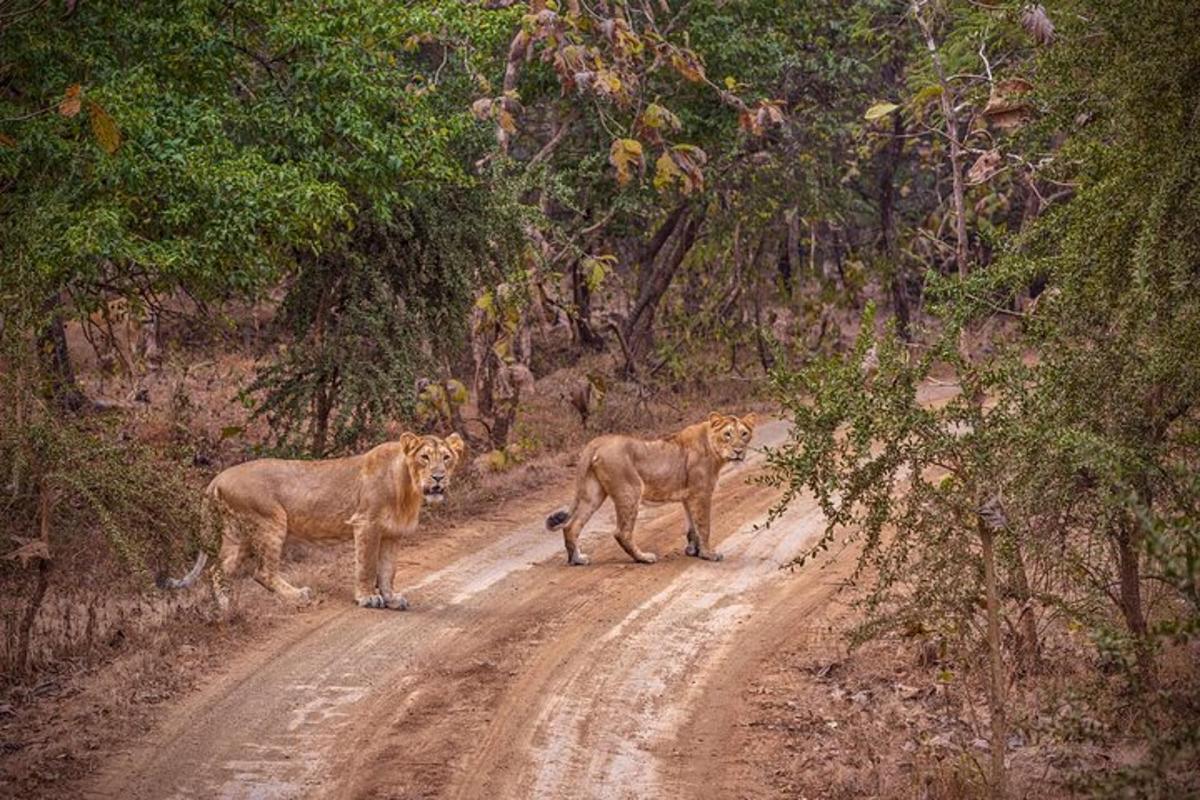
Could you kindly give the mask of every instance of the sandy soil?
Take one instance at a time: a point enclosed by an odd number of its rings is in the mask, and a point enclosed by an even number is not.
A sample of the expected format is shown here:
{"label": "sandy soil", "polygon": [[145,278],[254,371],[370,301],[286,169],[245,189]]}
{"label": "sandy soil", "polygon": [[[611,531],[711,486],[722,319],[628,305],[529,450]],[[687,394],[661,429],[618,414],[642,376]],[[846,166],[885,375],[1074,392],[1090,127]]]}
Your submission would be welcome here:
{"label": "sandy soil", "polygon": [[[583,535],[594,562],[588,567],[566,567],[560,536],[543,530],[543,517],[570,498],[567,480],[499,506],[481,520],[411,549],[397,579],[414,607],[406,613],[358,610],[345,597],[254,644],[211,681],[179,704],[137,744],[106,759],[107,769],[85,785],[85,796],[105,797],[604,798],[715,796],[713,779],[735,765],[721,743],[737,721],[739,688],[750,683],[760,655],[788,637],[833,593],[839,576],[826,571],[807,583],[778,569],[823,528],[822,516],[813,506],[799,502],[769,529],[759,529],[776,493],[749,481],[761,467],[761,454],[722,475],[713,532],[726,559],[716,564],[684,557],[684,520],[676,503],[642,508],[638,543],[663,557],[656,565],[632,564],[613,541],[611,506],[602,508]],[[787,428],[773,421],[755,433],[759,446],[782,442]]]}

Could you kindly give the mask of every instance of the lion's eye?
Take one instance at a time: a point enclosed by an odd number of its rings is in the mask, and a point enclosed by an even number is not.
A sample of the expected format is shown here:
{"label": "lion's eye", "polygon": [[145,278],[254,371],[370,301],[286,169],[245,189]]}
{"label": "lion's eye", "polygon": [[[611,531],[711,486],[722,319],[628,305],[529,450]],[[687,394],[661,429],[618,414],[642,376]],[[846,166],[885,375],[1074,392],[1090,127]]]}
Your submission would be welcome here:
{"label": "lion's eye", "polygon": [[430,461],[430,457],[428,453],[422,453],[421,456],[421,460],[426,463]]}
{"label": "lion's eye", "polygon": [[730,439],[732,435],[730,431],[726,431],[723,438]]}

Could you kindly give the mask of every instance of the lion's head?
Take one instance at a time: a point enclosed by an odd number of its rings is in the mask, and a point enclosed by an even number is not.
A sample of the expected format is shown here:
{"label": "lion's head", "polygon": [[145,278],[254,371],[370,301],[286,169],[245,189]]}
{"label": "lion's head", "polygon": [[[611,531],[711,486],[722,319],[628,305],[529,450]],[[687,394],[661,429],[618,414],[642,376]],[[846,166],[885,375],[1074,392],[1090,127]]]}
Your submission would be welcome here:
{"label": "lion's head", "polygon": [[407,457],[410,472],[415,478],[425,502],[441,503],[445,498],[453,472],[461,460],[465,447],[463,439],[456,432],[443,439],[436,436],[420,436],[406,432],[400,439]]}
{"label": "lion's head", "polygon": [[724,415],[714,412],[708,418],[708,436],[710,445],[720,458],[726,461],[740,462],[745,460],[756,419],[753,413],[740,418],[730,415]]}

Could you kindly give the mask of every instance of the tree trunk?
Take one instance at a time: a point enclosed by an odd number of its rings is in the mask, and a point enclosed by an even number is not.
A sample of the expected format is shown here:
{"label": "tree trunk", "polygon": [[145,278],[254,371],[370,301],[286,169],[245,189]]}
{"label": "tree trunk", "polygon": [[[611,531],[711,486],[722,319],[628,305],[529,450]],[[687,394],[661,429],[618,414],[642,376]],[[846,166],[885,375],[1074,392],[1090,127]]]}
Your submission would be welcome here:
{"label": "tree trunk", "polygon": [[18,631],[18,642],[16,655],[15,670],[18,674],[25,674],[28,670],[32,631],[48,587],[50,567],[49,550],[49,536],[52,501],[52,491],[45,478],[43,478],[39,497],[39,511],[40,539],[46,555],[36,557],[37,565],[37,572],[34,592],[28,603]]}
{"label": "tree trunk", "polygon": [[1022,664],[1026,670],[1036,670],[1040,668],[1040,645],[1032,605],[1032,595],[1022,554],[1019,545],[1014,548],[1014,562],[1012,579],[1013,595],[1020,605],[1020,612],[1017,625],[1019,638],[1018,649]]}
{"label": "tree trunk", "polygon": [[327,452],[328,444],[328,424],[336,399],[339,370],[335,367],[330,374],[321,377],[319,385],[314,393],[313,450],[314,457],[323,458]]}
{"label": "tree trunk", "polygon": [[593,330],[590,323],[591,315],[590,303],[591,299],[591,291],[587,284],[587,280],[581,268],[581,261],[577,258],[572,265],[571,276],[574,308],[571,323],[577,341],[583,346],[596,351],[602,351],[605,346],[604,339]]}
{"label": "tree trunk", "polygon": [[1116,545],[1118,564],[1121,610],[1135,645],[1140,689],[1145,690],[1153,689],[1157,683],[1156,670],[1141,595],[1140,562],[1140,537],[1137,532],[1137,522],[1122,526],[1116,533]]}
{"label": "tree trunk", "polygon": [[693,245],[702,220],[684,203],[671,212],[643,252],[639,267],[637,300],[624,325],[625,337],[633,357],[639,360],[653,347],[653,325],[658,303],[669,287],[676,272]]}
{"label": "tree trunk", "polygon": [[902,155],[905,124],[902,113],[896,110],[893,114],[893,128],[891,138],[883,152],[879,175],[879,204],[883,254],[886,261],[890,284],[890,292],[897,333],[906,342],[911,340],[910,327],[910,311],[907,287],[907,272],[899,251],[895,206],[895,173]]}
{"label": "tree trunk", "polygon": [[[959,134],[959,121],[955,106],[954,90],[946,74],[931,27],[921,12],[921,5],[917,0],[913,0],[912,9],[914,17],[923,34],[928,52],[942,91],[940,95],[940,105],[945,121],[946,135],[949,140],[949,156],[951,171],[954,220],[955,224],[955,261],[959,280],[965,280],[969,272],[968,261],[964,179],[963,170],[963,149]],[[960,331],[959,350],[964,360],[969,360],[970,354],[966,327]]]}
{"label": "tree trunk", "polygon": [[86,404],[86,398],[78,385],[70,357],[63,316],[63,302],[61,293],[55,293],[44,302],[43,309],[46,319],[38,339],[38,347],[41,364],[48,381],[48,399],[61,408],[70,411],[79,411]]}
{"label": "tree trunk", "polygon": [[982,547],[982,556],[984,561],[989,653],[989,692],[991,768],[991,796],[997,800],[1006,797],[1006,772],[1005,768],[1006,728],[1004,702],[1003,696],[1005,687],[1000,639],[1000,619],[994,548],[994,533],[984,521],[980,520],[977,525]]}

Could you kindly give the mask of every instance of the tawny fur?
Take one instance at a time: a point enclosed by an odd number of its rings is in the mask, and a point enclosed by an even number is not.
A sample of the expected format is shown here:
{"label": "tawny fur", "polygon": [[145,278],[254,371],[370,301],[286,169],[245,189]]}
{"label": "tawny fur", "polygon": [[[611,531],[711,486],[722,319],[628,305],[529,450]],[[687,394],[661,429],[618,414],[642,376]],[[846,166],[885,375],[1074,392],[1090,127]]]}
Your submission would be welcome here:
{"label": "tawny fur", "polygon": [[615,538],[629,556],[640,563],[655,563],[657,555],[639,550],[632,538],[639,505],[643,499],[654,502],[677,501],[683,504],[688,521],[686,554],[717,562],[723,557],[709,546],[712,497],[721,468],[730,461],[744,460],[755,423],[754,414],[740,418],[713,413],[703,422],[688,427],[675,434],[658,440],[644,440],[622,435],[605,435],[592,440],[580,454],[575,501],[569,511],[557,511],[545,521],[549,530],[563,529],[569,565],[585,565],[589,560],[578,547],[578,536],[592,515],[608,497],[613,497],[618,528]]}
{"label": "tawny fur", "polygon": [[[452,473],[463,457],[464,443],[456,433],[445,439],[405,433],[396,441],[384,443],[363,454],[345,458],[314,461],[263,459],[237,465],[218,474],[205,490],[212,508],[220,515],[222,532],[220,553],[212,573],[214,590],[221,605],[226,605],[227,579],[238,575],[255,557],[259,562],[253,578],[268,589],[295,601],[307,601],[313,594],[308,587],[295,587],[279,575],[280,556],[288,536],[310,541],[354,540],[355,554],[354,598],[361,607],[406,609],[407,600],[392,588],[399,536],[416,528],[423,502],[443,500]],[[163,585],[175,589],[193,582],[203,567],[203,552],[186,579],[165,581]]]}

